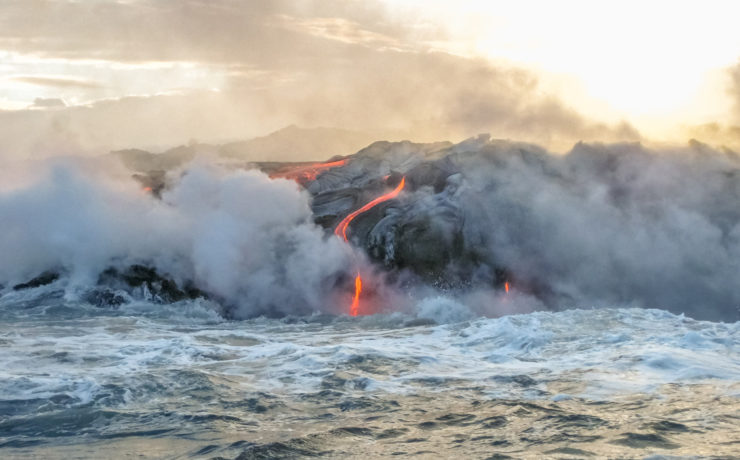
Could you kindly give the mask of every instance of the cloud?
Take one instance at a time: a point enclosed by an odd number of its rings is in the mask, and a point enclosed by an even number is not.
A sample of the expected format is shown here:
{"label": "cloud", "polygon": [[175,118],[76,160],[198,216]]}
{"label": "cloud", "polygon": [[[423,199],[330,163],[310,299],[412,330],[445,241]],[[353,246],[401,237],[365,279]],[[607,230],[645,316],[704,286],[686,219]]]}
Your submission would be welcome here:
{"label": "cloud", "polygon": [[332,4],[339,9],[338,2],[309,2],[267,1],[243,2],[234,0],[161,2],[154,0],[143,0],[132,2],[74,2],[47,0],[12,1],[3,4],[3,14],[0,18],[0,48],[47,57],[70,59],[91,59],[124,62],[171,61],[187,61],[217,63],[250,62],[265,66],[269,64],[282,65],[275,57],[278,52],[287,57],[299,57],[311,43],[299,47],[297,37],[306,35],[286,27],[279,15],[301,16],[303,11],[328,14]]}
{"label": "cloud", "polygon": [[[249,96],[251,101],[268,100],[277,111],[282,107],[289,108],[295,123],[340,124],[345,128],[371,130],[392,138],[407,138],[427,140],[460,139],[482,132],[491,132],[497,137],[507,137],[539,142],[563,149],[580,140],[629,141],[640,139],[640,134],[627,124],[612,126],[588,119],[540,89],[537,77],[526,70],[492,65],[486,61],[463,58],[440,52],[410,52],[356,48],[351,56],[333,61],[329,67],[319,60],[306,65],[306,76]],[[237,77],[231,83],[234,89],[242,86]]]}
{"label": "cloud", "polygon": [[408,47],[403,45],[401,41],[392,37],[365,29],[358,23],[342,18],[330,17],[332,18],[297,18],[289,16],[280,16],[286,27],[303,31],[311,35],[354,45],[362,45],[380,49],[392,49],[401,50]]}
{"label": "cloud", "polygon": [[[194,87],[180,88],[180,95],[155,95],[170,90],[167,78],[157,79],[154,71],[126,74],[127,81],[152,82],[147,97],[112,96],[116,77],[102,83],[75,77],[52,78],[45,74],[24,76],[20,81],[49,87],[87,89],[90,100],[101,95],[94,90],[104,83],[107,100],[84,107],[72,107],[50,114],[17,112],[0,114],[5,123],[0,132],[0,150],[19,155],[50,154],[61,131],[66,141],[74,137],[84,151],[140,146],[178,144],[192,138],[214,141],[242,139],[266,133],[290,124],[306,126],[330,126],[373,133],[378,139],[458,140],[480,132],[542,143],[563,151],[579,140],[623,141],[640,139],[638,131],[626,123],[613,126],[583,116],[541,88],[535,73],[436,51],[426,44],[424,27],[410,27],[408,18],[396,17],[376,2],[305,1],[241,2],[231,0],[166,2],[143,0],[132,2],[67,2],[34,0],[6,2],[0,20],[0,47],[38,57],[74,66],[77,59],[110,67],[170,63],[190,63],[177,72],[214,77],[193,80]],[[218,92],[210,91],[212,83],[217,85]],[[35,132],[33,140],[22,137]],[[47,99],[58,95],[43,93]]]}
{"label": "cloud", "polygon": [[740,124],[740,61],[735,67],[731,68],[729,72],[731,79],[731,86],[730,93],[733,97],[735,102],[735,122]]}
{"label": "cloud", "polygon": [[55,108],[66,107],[66,103],[62,99],[56,98],[36,98],[30,108]]}
{"label": "cloud", "polygon": [[103,154],[111,150],[131,147],[158,148],[181,144],[192,138],[205,139],[218,139],[249,138],[262,133],[261,129],[273,130],[285,125],[282,120],[258,119],[254,110],[248,106],[239,106],[225,94],[205,91],[180,94],[145,97],[130,97],[101,101],[88,106],[73,106],[51,110],[36,110],[0,111],[0,155],[5,159],[81,154]]}
{"label": "cloud", "polygon": [[685,129],[686,133],[691,137],[712,145],[725,147],[736,151],[740,151],[740,63],[726,70],[729,81],[729,85],[727,89],[728,96],[733,100],[734,104],[732,111],[727,119],[715,121],[699,125],[690,126]]}
{"label": "cloud", "polygon": [[701,125],[688,127],[686,131],[693,138],[708,144],[722,146],[733,150],[740,151],[740,125],[728,125],[715,122]]}
{"label": "cloud", "polygon": [[323,67],[320,61],[306,66],[306,75],[286,76],[282,82],[253,87],[256,81],[267,77],[234,75],[222,91],[190,91],[179,94],[144,97],[129,97],[99,102],[85,107],[68,107],[48,113],[37,111],[0,112],[0,150],[19,156],[45,156],[72,151],[72,138],[80,150],[102,153],[111,149],[178,145],[192,138],[213,142],[244,139],[264,134],[290,124],[305,126],[330,126],[364,132],[377,139],[457,140],[482,132],[490,132],[496,137],[533,141],[564,151],[578,141],[630,141],[640,139],[640,134],[628,124],[613,126],[590,120],[539,90],[536,77],[526,71],[502,68],[442,53],[413,53],[393,51],[375,51],[364,49],[362,59],[341,61],[332,67]]}
{"label": "cloud", "polygon": [[15,76],[9,78],[10,80],[33,85],[60,88],[62,89],[69,88],[98,89],[104,87],[100,83],[82,78],[78,78],[43,76]]}

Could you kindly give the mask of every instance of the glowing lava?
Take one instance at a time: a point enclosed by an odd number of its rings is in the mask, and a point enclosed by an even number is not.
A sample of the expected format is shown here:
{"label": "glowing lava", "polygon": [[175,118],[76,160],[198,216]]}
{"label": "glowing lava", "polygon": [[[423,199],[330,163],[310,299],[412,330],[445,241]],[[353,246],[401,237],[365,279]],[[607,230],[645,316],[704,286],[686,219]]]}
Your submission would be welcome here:
{"label": "glowing lava", "polygon": [[359,312],[359,298],[362,291],[362,281],[360,273],[358,271],[355,281],[355,292],[352,303],[350,309],[350,316],[357,316]]}
{"label": "glowing lava", "polygon": [[292,167],[286,170],[276,172],[270,175],[271,178],[286,178],[304,184],[307,182],[316,180],[318,174],[326,170],[345,165],[347,160],[347,159],[323,163],[317,163]]}
{"label": "glowing lava", "polygon": [[[346,232],[349,225],[357,216],[371,209],[375,206],[381,203],[396,198],[405,185],[405,177],[403,177],[397,187],[392,191],[374,199],[357,210],[351,213],[340,222],[335,229],[334,233],[348,243]],[[362,279],[359,270],[355,279],[355,292],[350,309],[350,316],[356,316],[359,314],[359,301],[362,290]]]}
{"label": "glowing lava", "polygon": [[510,288],[510,286],[508,281],[506,281],[504,285],[505,289],[505,292],[508,293]]}
{"label": "glowing lava", "polygon": [[344,241],[348,241],[346,233],[349,224],[359,215],[371,209],[375,206],[381,203],[395,198],[405,186],[405,177],[403,177],[398,185],[394,190],[375,199],[366,204],[357,210],[351,213],[340,222],[335,229],[334,233],[344,239]]}

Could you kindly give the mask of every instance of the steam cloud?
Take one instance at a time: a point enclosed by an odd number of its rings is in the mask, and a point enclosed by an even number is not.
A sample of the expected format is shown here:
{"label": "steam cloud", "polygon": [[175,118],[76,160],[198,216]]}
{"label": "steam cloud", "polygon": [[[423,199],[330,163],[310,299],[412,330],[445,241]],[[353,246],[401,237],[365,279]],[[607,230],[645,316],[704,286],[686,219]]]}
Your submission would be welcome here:
{"label": "steam cloud", "polygon": [[[684,149],[650,150],[638,144],[578,144],[565,156],[553,155],[533,145],[479,141],[455,145],[439,164],[459,173],[448,177],[445,189],[439,193],[428,187],[421,187],[410,200],[406,214],[434,216],[431,226],[440,229],[459,228],[459,235],[464,243],[463,256],[450,263],[475,259],[479,277],[490,279],[495,268],[505,268],[517,289],[535,295],[551,307],[639,306],[666,309],[705,319],[737,320],[740,309],[740,187],[740,157],[732,152],[719,152],[697,142]],[[457,241],[454,235],[434,241]],[[445,243],[439,243],[436,251],[444,251]]]}
{"label": "steam cloud", "polygon": [[134,181],[101,176],[99,169],[59,160],[31,185],[0,193],[0,221],[4,224],[0,237],[0,283],[14,283],[49,269],[68,271],[73,285],[84,286],[94,284],[100,272],[110,266],[122,268],[134,263],[144,263],[179,280],[193,280],[232,308],[234,316],[243,317],[265,312],[279,313],[329,310],[335,281],[349,266],[351,250],[335,237],[328,237],[312,223],[307,195],[292,182],[285,180],[271,180],[258,171],[226,172],[204,166],[190,169],[161,202],[148,197]]}

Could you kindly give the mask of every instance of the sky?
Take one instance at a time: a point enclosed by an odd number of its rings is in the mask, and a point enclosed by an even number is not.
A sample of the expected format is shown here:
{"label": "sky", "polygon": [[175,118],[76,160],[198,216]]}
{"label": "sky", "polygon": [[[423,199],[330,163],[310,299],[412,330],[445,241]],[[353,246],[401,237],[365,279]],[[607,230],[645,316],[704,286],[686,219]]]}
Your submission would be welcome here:
{"label": "sky", "polygon": [[259,136],[292,124],[306,127],[325,126],[368,132],[379,139],[458,140],[488,131],[495,137],[535,142],[557,151],[565,151],[576,142],[685,142],[690,138],[740,148],[740,47],[740,3],[732,1],[561,1],[321,0],[0,0],[0,156],[21,158],[76,153],[101,153],[121,147],[164,148],[193,141],[217,143]]}

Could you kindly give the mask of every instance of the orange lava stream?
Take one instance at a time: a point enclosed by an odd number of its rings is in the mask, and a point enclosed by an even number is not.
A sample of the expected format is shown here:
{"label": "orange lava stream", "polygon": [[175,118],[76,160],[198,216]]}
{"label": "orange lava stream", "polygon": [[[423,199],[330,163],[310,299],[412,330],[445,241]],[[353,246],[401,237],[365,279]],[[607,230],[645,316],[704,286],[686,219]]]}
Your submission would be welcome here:
{"label": "orange lava stream", "polygon": [[508,293],[510,288],[510,286],[508,281],[506,281],[504,285],[505,289],[505,292]]}
{"label": "orange lava stream", "polygon": [[335,229],[334,233],[344,239],[344,241],[348,241],[346,233],[349,224],[359,215],[369,210],[380,203],[393,199],[398,196],[398,195],[405,186],[405,177],[403,177],[398,185],[394,190],[375,199],[366,204],[357,210],[351,213],[340,222]]}
{"label": "orange lava stream", "polygon": [[352,303],[350,309],[350,316],[357,316],[359,312],[359,298],[362,291],[362,281],[360,273],[358,271],[355,281],[355,292]]}
{"label": "orange lava stream", "polygon": [[[405,177],[403,177],[398,185],[394,190],[379,197],[371,201],[347,216],[339,223],[335,229],[334,233],[346,242],[348,241],[346,233],[349,225],[357,216],[369,210],[380,203],[393,199],[401,192],[405,185]],[[362,290],[362,279],[359,270],[355,279],[355,292],[349,312],[351,316],[357,316],[359,313],[359,301]]]}
{"label": "orange lava stream", "polygon": [[270,176],[272,178],[284,178],[294,180],[300,182],[306,182],[315,180],[320,172],[333,168],[345,165],[347,160],[347,159],[324,163],[319,163],[303,166],[298,166],[287,171],[275,173]]}

